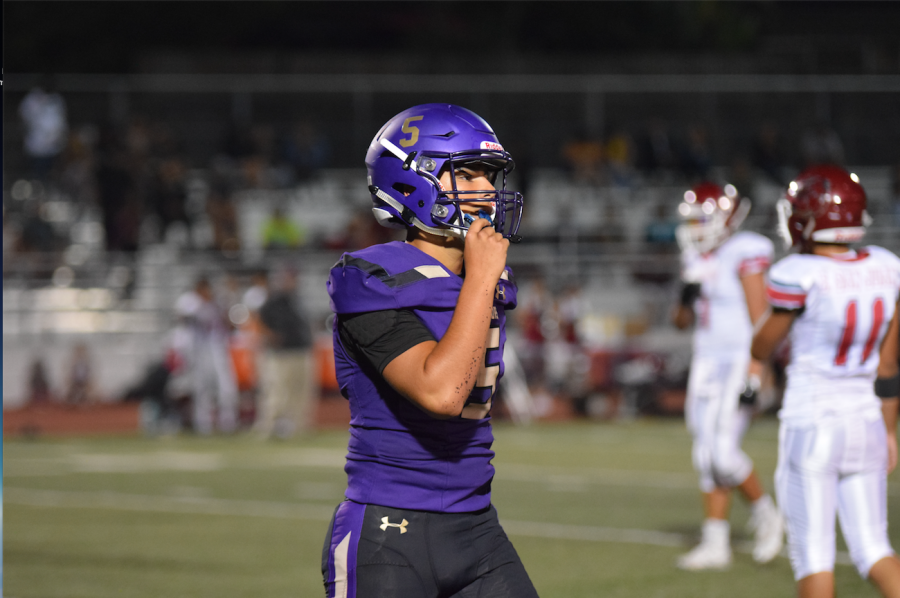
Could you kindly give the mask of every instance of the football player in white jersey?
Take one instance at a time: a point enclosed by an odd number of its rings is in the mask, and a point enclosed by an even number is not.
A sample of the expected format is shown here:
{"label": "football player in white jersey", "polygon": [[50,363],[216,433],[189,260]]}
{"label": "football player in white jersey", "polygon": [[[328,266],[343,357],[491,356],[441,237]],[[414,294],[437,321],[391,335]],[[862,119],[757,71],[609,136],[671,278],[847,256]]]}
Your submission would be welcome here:
{"label": "football player in white jersey", "polygon": [[783,521],[770,495],[765,492],[751,460],[741,448],[742,439],[752,417],[762,366],[751,361],[749,351],[753,325],[766,310],[764,273],[773,258],[773,244],[768,238],[752,232],[737,230],[749,211],[750,201],[739,196],[734,186],[701,183],[685,193],[678,210],[683,222],[676,231],[682,251],[682,280],[684,284],[680,303],[673,313],[673,323],[682,330],[694,324],[693,353],[685,409],[687,426],[693,437],[692,458],[699,476],[705,516],[699,545],[678,559],[677,566],[687,570],[722,569],[731,564],[730,529],[728,518],[731,492],[736,488],[751,505],[751,524],[755,529],[754,559],[761,563],[770,561],[780,552],[783,542]]}
{"label": "football player in white jersey", "polygon": [[834,596],[835,518],[837,514],[853,562],[861,576],[870,579],[884,596],[900,597],[900,565],[887,536],[886,490],[890,443],[886,423],[895,434],[896,403],[882,404],[872,387],[879,361],[879,347],[894,316],[900,290],[900,258],[876,245],[855,249],[848,246],[864,237],[866,197],[857,177],[836,166],[816,166],[801,173],[790,185],[778,205],[780,234],[798,251],[777,262],[769,272],[767,295],[771,307],[754,333],[751,351],[755,359],[767,359],[786,336],[790,339],[790,361],[780,418],[779,457],[776,473],[776,493],[787,522],[790,558],[800,598]]}
{"label": "football player in white jersey", "polygon": [[892,472],[898,463],[897,427],[898,409],[900,407],[900,302],[899,300],[893,318],[882,343],[876,381],[874,387],[875,393],[882,399],[882,410],[886,425],[888,437],[888,472]]}

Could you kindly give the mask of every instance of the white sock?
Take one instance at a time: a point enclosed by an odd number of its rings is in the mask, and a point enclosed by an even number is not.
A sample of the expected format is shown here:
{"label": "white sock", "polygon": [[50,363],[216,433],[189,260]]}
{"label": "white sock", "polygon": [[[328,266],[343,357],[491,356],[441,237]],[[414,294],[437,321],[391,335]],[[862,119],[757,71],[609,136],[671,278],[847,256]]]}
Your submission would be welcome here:
{"label": "white sock", "polygon": [[720,546],[728,546],[730,542],[730,525],[728,520],[714,519],[709,518],[704,520],[702,528],[702,543],[711,543]]}
{"label": "white sock", "polygon": [[772,512],[775,508],[774,502],[770,495],[765,494],[751,504],[752,515],[755,517]]}

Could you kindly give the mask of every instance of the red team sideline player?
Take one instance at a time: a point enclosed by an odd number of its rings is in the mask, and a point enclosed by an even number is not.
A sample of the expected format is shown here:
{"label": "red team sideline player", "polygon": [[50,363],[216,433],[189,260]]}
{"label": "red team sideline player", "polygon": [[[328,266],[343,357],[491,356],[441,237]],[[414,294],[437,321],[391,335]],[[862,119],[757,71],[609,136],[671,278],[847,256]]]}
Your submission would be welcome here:
{"label": "red team sideline player", "polygon": [[797,252],[782,259],[770,269],[767,293],[771,309],[753,336],[752,353],[756,359],[767,359],[786,336],[790,339],[790,362],[780,421],[776,492],[787,521],[790,558],[800,598],[830,597],[834,594],[835,518],[837,514],[853,562],[862,577],[870,579],[885,597],[900,597],[900,565],[887,536],[886,475],[896,460],[896,399],[882,403],[873,390],[879,354],[889,322],[896,328],[895,312],[900,288],[900,258],[876,245],[853,250],[848,244],[860,241],[865,232],[866,195],[857,178],[836,166],[817,166],[800,174],[778,204],[780,233]]}
{"label": "red team sideline player", "polygon": [[[779,553],[783,542],[783,522],[770,496],[764,491],[751,460],[741,448],[742,439],[752,417],[754,397],[762,365],[750,360],[749,349],[753,325],[766,310],[763,274],[771,262],[773,251],[772,241],[754,232],[737,231],[749,211],[750,200],[741,199],[733,186],[703,183],[686,192],[678,210],[683,221],[677,231],[683,264],[682,277],[684,284],[681,302],[673,316],[674,324],[681,329],[696,324],[685,414],[688,427],[693,437],[692,458],[699,476],[705,514],[700,545],[678,559],[678,567],[688,570],[719,569],[729,567],[732,558],[728,514],[731,492],[736,488],[751,505],[755,539],[753,557],[758,562],[769,562]],[[748,374],[757,384],[744,393]]]}

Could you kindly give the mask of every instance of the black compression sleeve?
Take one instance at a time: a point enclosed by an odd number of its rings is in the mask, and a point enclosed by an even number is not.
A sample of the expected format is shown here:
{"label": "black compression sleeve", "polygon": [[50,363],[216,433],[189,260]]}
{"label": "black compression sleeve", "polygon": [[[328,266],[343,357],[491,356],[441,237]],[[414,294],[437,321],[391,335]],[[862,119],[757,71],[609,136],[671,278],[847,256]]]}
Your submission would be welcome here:
{"label": "black compression sleeve", "polygon": [[900,396],[900,373],[890,378],[877,378],[874,384],[874,390],[876,395],[883,399],[888,399]]}
{"label": "black compression sleeve", "polygon": [[680,304],[685,307],[691,307],[695,301],[700,295],[701,287],[700,283],[685,283],[682,287],[680,299]]}
{"label": "black compression sleeve", "polygon": [[436,340],[429,330],[415,314],[407,310],[383,310],[379,311],[338,316],[338,328],[341,341],[357,362],[366,362],[372,366],[380,373],[395,358],[414,346],[423,342]]}

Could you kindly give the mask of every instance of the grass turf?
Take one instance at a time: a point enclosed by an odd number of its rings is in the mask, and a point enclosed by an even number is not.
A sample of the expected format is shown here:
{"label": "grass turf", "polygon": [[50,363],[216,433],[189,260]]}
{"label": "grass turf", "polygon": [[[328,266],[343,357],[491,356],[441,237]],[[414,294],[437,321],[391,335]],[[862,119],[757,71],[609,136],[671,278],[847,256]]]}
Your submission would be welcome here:
{"label": "grass turf", "polygon": [[[325,431],[310,438],[280,443],[261,443],[249,437],[217,438],[124,438],[12,441],[4,442],[4,595],[10,598],[276,597],[323,596],[320,570],[321,550],[330,512],[341,499],[345,481],[341,463],[348,434]],[[564,423],[515,428],[507,424],[496,425],[494,503],[542,598],[614,597],[673,598],[787,596],[795,593],[789,565],[784,557],[766,566],[755,565],[746,550],[748,508],[736,500],[731,515],[736,562],[727,572],[685,573],[673,567],[674,559],[696,539],[702,515],[690,457],[690,440],[680,420],[641,420],[625,424]],[[753,425],[744,444],[770,490],[777,446],[777,423],[767,419]],[[847,565],[836,566],[838,596],[877,596],[876,591]],[[889,513],[900,508],[892,482]],[[893,527],[892,537],[897,545],[900,528]]]}

